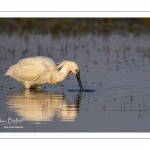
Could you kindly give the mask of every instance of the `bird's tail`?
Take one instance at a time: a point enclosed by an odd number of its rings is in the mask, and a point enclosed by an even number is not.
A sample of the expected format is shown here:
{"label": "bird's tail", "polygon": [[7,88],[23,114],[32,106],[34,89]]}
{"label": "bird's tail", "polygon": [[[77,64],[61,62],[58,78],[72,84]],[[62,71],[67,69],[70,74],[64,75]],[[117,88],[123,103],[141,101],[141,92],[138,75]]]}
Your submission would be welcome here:
{"label": "bird's tail", "polygon": [[5,74],[5,76],[12,76],[13,74],[13,69],[14,65],[10,67]]}

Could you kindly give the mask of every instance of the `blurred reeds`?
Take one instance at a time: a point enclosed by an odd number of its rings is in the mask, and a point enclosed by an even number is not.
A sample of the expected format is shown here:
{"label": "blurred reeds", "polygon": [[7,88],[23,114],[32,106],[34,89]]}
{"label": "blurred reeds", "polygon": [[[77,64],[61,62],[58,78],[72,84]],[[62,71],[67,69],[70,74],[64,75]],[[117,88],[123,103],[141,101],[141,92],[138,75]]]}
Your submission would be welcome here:
{"label": "blurred reeds", "polygon": [[45,34],[50,33],[53,35],[66,34],[64,35],[77,34],[84,34],[88,33],[97,34],[108,34],[114,32],[120,33],[121,34],[132,33],[137,35],[143,33],[149,33],[150,31],[150,18],[0,18],[0,33],[7,33],[11,34],[16,33],[20,35],[22,35],[28,33],[32,33]]}

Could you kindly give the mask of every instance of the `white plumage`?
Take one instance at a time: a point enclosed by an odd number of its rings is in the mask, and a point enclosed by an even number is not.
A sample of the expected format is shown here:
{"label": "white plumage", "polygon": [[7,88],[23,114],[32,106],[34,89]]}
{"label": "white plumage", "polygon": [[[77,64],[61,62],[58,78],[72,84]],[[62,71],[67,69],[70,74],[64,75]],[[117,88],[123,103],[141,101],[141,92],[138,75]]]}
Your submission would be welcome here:
{"label": "white plumage", "polygon": [[75,62],[71,61],[64,61],[57,64],[59,64],[57,67],[54,61],[50,58],[42,56],[37,56],[35,57],[25,58],[21,60],[17,63],[16,64],[11,66],[7,71],[5,75],[13,78],[17,80],[23,84],[25,88],[35,88],[41,89],[42,85],[47,84],[55,84],[55,85],[65,80],[67,76],[68,76],[70,72],[76,76],[80,87],[80,90],[83,90],[82,84],[80,79],[79,68],[77,64]]}

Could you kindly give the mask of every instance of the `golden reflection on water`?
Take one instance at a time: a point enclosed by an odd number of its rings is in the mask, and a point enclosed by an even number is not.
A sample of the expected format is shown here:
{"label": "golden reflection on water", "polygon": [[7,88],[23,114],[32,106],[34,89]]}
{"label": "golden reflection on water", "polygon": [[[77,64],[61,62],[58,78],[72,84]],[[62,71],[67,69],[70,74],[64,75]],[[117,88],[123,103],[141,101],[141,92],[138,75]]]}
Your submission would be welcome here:
{"label": "golden reflection on water", "polygon": [[7,96],[7,105],[8,109],[16,113],[17,115],[18,116],[23,118],[23,120],[30,121],[37,121],[38,123],[42,123],[42,121],[52,121],[54,117],[56,117],[60,119],[62,121],[75,121],[76,117],[77,117],[78,113],[79,104],[80,96],[74,97],[71,104],[68,103],[64,94],[47,92],[39,91],[35,91],[23,90],[23,91]]}

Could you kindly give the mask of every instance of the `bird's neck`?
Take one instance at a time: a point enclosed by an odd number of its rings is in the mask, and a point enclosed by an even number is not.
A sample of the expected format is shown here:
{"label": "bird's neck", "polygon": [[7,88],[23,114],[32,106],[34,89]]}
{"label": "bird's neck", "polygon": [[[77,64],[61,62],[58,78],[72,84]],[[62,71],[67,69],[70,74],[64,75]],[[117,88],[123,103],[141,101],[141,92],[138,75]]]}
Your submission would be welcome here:
{"label": "bird's neck", "polygon": [[54,70],[51,77],[52,81],[53,84],[57,84],[65,80],[69,74],[70,71],[68,67],[64,66],[60,71],[56,70]]}

